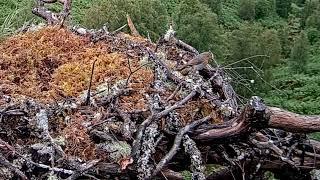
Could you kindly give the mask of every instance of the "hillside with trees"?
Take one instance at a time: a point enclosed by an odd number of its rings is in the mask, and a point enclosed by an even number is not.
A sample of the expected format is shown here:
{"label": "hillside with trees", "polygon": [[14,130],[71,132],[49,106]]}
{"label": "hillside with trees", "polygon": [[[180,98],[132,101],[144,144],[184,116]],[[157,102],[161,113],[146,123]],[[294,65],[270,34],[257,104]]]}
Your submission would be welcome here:
{"label": "hillside with trees", "polygon": [[[314,169],[319,169],[320,147],[319,143],[320,117],[320,89],[320,0],[314,0],[72,0],[43,0],[31,1],[9,0],[0,2],[0,123],[0,178],[10,179],[65,179],[118,179],[150,179],[154,178],[165,179],[310,179]],[[185,74],[177,70],[181,65],[197,58],[201,52],[211,52],[209,64],[197,71],[190,67]]]}

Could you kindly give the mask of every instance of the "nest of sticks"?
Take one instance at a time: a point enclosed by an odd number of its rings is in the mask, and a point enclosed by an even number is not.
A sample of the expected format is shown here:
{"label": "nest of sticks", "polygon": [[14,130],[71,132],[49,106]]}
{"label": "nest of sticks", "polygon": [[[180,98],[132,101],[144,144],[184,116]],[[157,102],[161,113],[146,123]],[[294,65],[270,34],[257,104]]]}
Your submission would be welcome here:
{"label": "nest of sticks", "polygon": [[320,116],[303,116],[265,105],[260,97],[252,97],[247,104],[239,105],[237,95],[230,84],[230,79],[213,59],[204,69],[184,75],[179,72],[176,67],[189,61],[199,54],[197,50],[174,36],[175,32],[171,29],[155,43],[136,34],[132,36],[119,31],[109,32],[105,30],[89,30],[81,28],[62,28],[58,25],[39,28],[27,28],[24,32],[8,38],[0,45],[0,179],[172,179],[182,179],[188,177],[195,179],[253,179],[266,177],[266,172],[270,171],[280,178],[301,179],[309,179],[311,170],[319,168],[320,146],[317,141],[309,140],[305,133],[320,131]]}

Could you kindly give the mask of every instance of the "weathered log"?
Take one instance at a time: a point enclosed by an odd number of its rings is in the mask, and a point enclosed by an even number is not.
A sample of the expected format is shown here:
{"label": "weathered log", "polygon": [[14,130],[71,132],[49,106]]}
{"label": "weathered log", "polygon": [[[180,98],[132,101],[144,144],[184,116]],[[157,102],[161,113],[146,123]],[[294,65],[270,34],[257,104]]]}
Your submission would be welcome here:
{"label": "weathered log", "polygon": [[209,130],[208,131],[197,136],[194,138],[203,141],[212,141],[216,139],[227,139],[231,137],[240,136],[247,136],[258,129],[266,127],[268,123],[269,119],[268,115],[266,113],[266,107],[263,103],[261,99],[258,97],[253,97],[244,109],[240,116],[235,118],[231,121],[230,125],[226,127]]}
{"label": "weathered log", "polygon": [[196,139],[207,141],[211,141],[217,139],[221,139],[233,137],[238,136],[245,136],[253,132],[257,129],[266,128],[275,128],[284,130],[289,132],[298,133],[308,133],[320,131],[320,116],[311,116],[301,115],[283,110],[278,108],[271,107],[267,107],[258,99],[253,98],[250,102],[244,109],[240,116],[235,118],[226,126],[222,126],[208,131],[197,136]]}
{"label": "weathered log", "polygon": [[287,111],[284,110],[279,108],[272,107],[268,107],[267,111],[270,115],[269,127],[274,128],[280,129],[291,132],[298,133],[308,133],[320,131],[320,116],[316,116],[316,115],[313,116],[301,115]]}

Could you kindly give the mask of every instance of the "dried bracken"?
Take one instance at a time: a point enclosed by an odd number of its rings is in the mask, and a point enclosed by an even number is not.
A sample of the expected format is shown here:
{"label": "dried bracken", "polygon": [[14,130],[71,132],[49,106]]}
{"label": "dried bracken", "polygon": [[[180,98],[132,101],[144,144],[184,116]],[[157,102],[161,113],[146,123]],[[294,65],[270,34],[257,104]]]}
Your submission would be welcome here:
{"label": "dried bracken", "polygon": [[68,125],[64,129],[62,133],[62,135],[65,140],[65,153],[69,156],[79,157],[84,160],[92,160],[97,157],[96,156],[96,149],[95,145],[91,140],[89,135],[84,125],[85,121],[84,117],[80,116],[82,115],[77,115],[72,116],[70,121]]}
{"label": "dried bracken", "polygon": [[[113,44],[103,43],[92,44],[89,40],[89,38],[77,36],[70,31],[56,27],[48,27],[36,32],[30,32],[12,37],[8,39],[0,45],[0,57],[2,60],[0,63],[0,93],[12,96],[18,96],[25,95],[44,102],[51,102],[54,100],[59,100],[65,97],[74,97],[79,95],[88,88],[91,72],[92,62],[97,61],[93,76],[93,90],[98,84],[107,83],[110,87],[118,81],[127,79],[130,73],[130,68],[133,70],[140,67],[139,59],[131,57],[124,52],[109,52],[109,48]],[[153,77],[152,71],[147,68],[143,67],[132,75],[131,81],[129,87],[134,88],[135,93],[120,100],[122,105],[128,110],[133,109],[133,106],[137,106],[141,109],[145,109],[145,102],[141,92],[148,91],[149,85],[152,81]],[[127,49],[125,46],[120,48]]]}

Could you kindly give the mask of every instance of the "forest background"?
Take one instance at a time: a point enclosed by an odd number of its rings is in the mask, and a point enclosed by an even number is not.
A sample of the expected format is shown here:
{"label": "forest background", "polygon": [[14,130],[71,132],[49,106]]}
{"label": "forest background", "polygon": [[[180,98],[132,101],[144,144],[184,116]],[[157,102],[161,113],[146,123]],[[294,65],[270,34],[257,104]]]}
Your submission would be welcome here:
{"label": "forest background", "polygon": [[[179,38],[195,47],[200,51],[212,51],[221,67],[225,69],[238,93],[240,102],[247,102],[247,98],[253,95],[261,96],[268,105],[279,107],[302,114],[320,114],[320,0],[73,0],[73,6],[70,24],[89,28],[100,28],[104,26],[108,27],[111,32],[127,23],[126,14],[130,15],[138,30],[145,37],[150,36],[154,43],[167,29],[171,23]],[[0,41],[17,31],[23,25],[42,22],[32,14],[31,10],[34,5],[34,0],[0,0]],[[53,11],[60,11],[62,7],[55,5],[48,7]],[[320,134],[314,134],[313,137],[320,139]]]}

